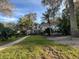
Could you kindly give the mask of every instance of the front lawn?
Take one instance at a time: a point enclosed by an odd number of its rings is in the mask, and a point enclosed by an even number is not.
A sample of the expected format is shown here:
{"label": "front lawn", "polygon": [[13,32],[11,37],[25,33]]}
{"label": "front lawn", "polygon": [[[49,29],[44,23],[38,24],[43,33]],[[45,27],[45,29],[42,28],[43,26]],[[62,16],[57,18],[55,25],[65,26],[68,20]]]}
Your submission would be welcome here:
{"label": "front lawn", "polygon": [[6,37],[3,41],[3,39],[0,39],[0,46],[8,43],[14,41],[18,39],[20,37],[11,36],[13,37],[9,37],[7,40]]}
{"label": "front lawn", "polygon": [[45,38],[46,37],[38,36],[31,36],[25,39],[25,40],[18,44],[8,48],[2,51],[0,51],[0,59],[79,59],[79,49],[70,47],[70,46],[59,44],[53,41],[50,41]]}

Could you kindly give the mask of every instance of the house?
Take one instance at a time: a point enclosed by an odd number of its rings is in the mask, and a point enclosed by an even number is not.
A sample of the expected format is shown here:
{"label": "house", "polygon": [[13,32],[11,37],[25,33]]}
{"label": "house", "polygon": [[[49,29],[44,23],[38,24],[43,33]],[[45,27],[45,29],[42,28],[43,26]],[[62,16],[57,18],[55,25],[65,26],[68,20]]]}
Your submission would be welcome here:
{"label": "house", "polygon": [[32,34],[39,34],[40,32],[40,28],[39,24],[35,23],[32,25]]}
{"label": "house", "polygon": [[49,24],[48,23],[44,23],[44,22],[40,24],[40,30],[41,32],[45,31],[45,28],[46,30],[49,26]]}

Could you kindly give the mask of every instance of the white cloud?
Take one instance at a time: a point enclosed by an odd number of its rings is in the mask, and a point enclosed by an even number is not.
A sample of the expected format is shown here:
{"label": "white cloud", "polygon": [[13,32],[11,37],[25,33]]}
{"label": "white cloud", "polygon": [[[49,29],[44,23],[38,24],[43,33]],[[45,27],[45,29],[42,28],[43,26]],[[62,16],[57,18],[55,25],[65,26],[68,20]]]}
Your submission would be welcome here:
{"label": "white cloud", "polygon": [[[44,11],[44,9],[41,3],[41,0],[15,0],[17,1],[11,0],[11,2],[15,5],[15,9],[13,9],[13,12],[12,17],[8,17],[2,16],[0,14],[0,18],[1,20],[0,21],[5,22],[17,22],[18,18],[19,18],[24,15],[30,12],[36,12],[37,14],[37,18],[40,19],[41,16],[43,11]],[[42,22],[40,20],[35,21],[38,22]]]}
{"label": "white cloud", "polygon": [[28,13],[29,9],[23,8],[16,8],[14,9],[13,10],[13,15],[18,16],[22,16],[26,14],[27,11]]}
{"label": "white cloud", "polygon": [[0,16],[0,22],[17,22],[18,18],[12,17],[10,17]]}
{"label": "white cloud", "polygon": [[17,19],[22,16],[23,16],[28,13],[27,11],[29,10],[25,8],[24,9],[22,8],[15,8],[17,9],[13,9],[13,14],[9,17],[10,16],[1,15],[0,13],[0,22],[16,22],[20,19]]}

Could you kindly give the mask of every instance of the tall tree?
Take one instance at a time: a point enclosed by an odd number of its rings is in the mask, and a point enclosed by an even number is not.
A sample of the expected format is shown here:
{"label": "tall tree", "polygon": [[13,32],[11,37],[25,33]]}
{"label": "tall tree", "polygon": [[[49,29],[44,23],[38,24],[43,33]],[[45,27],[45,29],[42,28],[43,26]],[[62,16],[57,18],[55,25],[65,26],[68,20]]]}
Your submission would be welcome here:
{"label": "tall tree", "polygon": [[36,14],[34,13],[30,13],[20,18],[19,23],[20,26],[22,30],[25,30],[29,28],[30,26],[31,28],[35,19],[36,21]]}
{"label": "tall tree", "polygon": [[76,17],[75,10],[75,8],[73,0],[67,0],[68,2],[70,15],[70,19],[71,31],[71,35],[73,36],[77,36],[78,34],[77,35],[78,30]]}
{"label": "tall tree", "polygon": [[[49,28],[50,26],[50,22],[49,18],[52,17],[54,18],[56,14],[59,9],[60,6],[62,2],[62,0],[42,0],[42,3],[48,8],[47,13],[48,14],[44,14],[45,18],[48,20]],[[51,29],[50,28],[50,33],[51,33]]]}
{"label": "tall tree", "polygon": [[69,14],[67,9],[64,9],[62,13],[62,18],[59,17],[57,20],[58,20],[58,25],[60,32],[62,32],[63,35],[69,35],[70,33],[70,22],[69,17],[70,19]]}
{"label": "tall tree", "polygon": [[51,28],[50,17],[51,9],[49,9],[44,13],[43,14],[43,19],[46,20],[49,26],[49,34],[48,32],[49,36],[51,35],[51,31],[50,26]]}
{"label": "tall tree", "polygon": [[76,3],[75,1],[76,11],[75,9],[76,12],[76,16],[78,27],[79,30],[79,1],[77,1]]}
{"label": "tall tree", "polygon": [[0,29],[4,28],[4,24],[0,23]]}
{"label": "tall tree", "polygon": [[50,17],[51,9],[49,9],[44,13],[43,14],[43,19],[47,21],[50,27]]}
{"label": "tall tree", "polygon": [[[75,9],[73,0],[66,0],[68,3],[70,15],[70,19],[71,31],[71,35],[74,36],[77,34],[78,30],[76,19],[76,18],[75,14],[76,16],[74,9]],[[51,7],[54,13],[53,13],[54,15],[56,11],[57,12],[58,11],[61,4],[62,0],[43,0],[43,3],[48,6]],[[78,0],[76,0],[76,1],[77,1]]]}
{"label": "tall tree", "polygon": [[51,8],[52,9],[51,13],[51,17],[52,15],[54,17],[59,9],[60,6],[63,0],[42,0],[42,3],[46,6],[48,7],[46,8]]}

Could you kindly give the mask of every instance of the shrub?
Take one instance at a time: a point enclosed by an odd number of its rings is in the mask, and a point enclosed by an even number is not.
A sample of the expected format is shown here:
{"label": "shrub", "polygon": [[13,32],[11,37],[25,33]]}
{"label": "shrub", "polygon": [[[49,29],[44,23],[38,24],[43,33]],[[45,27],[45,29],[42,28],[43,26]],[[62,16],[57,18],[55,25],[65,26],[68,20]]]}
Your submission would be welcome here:
{"label": "shrub", "polygon": [[11,29],[7,28],[2,28],[4,29],[0,29],[0,39],[5,40],[12,36],[14,36],[15,32]]}

